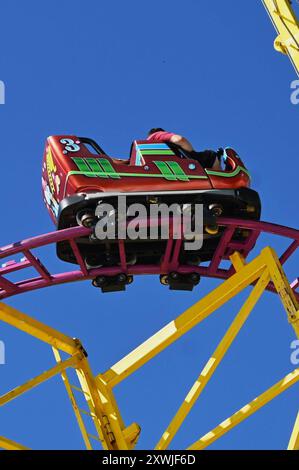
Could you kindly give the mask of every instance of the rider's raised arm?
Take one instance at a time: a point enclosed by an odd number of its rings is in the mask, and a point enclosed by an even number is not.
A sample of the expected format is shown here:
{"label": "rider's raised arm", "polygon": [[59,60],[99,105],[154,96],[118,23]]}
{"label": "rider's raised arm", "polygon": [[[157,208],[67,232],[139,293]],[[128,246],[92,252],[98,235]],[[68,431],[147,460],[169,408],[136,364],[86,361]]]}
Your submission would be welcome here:
{"label": "rider's raised arm", "polygon": [[184,137],[180,135],[176,134],[175,134],[171,136],[170,141],[172,143],[177,145],[187,152],[190,152],[194,150],[192,144]]}

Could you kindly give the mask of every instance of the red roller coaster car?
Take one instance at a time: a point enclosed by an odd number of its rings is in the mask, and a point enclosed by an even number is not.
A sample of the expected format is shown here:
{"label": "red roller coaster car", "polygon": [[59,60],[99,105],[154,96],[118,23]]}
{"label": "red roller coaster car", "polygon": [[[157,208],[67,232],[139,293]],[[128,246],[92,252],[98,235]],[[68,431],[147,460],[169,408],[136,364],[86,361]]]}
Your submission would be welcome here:
{"label": "red roller coaster car", "polygon": [[[197,252],[186,252],[182,244],[180,259],[181,263],[198,264],[202,261],[210,260],[221,238],[222,228],[217,226],[216,218],[220,216],[259,220],[261,208],[258,193],[249,188],[250,178],[248,171],[235,151],[230,148],[225,149],[225,168],[222,172],[203,168],[199,162],[186,156],[177,148],[164,143],[143,141],[134,141],[131,148],[131,154],[128,160],[113,158],[107,155],[96,142],[88,138],[65,135],[63,136],[52,136],[47,139],[44,155],[42,179],[44,199],[51,217],[58,229],[73,227],[77,225],[93,226],[97,219],[95,215],[96,208],[104,201],[115,206],[119,194],[126,195],[127,203],[141,202],[146,205],[159,202],[168,203],[191,204],[198,203],[203,204],[205,233],[203,247]],[[88,268],[117,265],[120,261],[116,245],[117,240],[99,241],[93,236],[78,238],[77,244]],[[160,263],[166,247],[166,240],[125,240],[125,249],[128,262],[142,264]],[[67,242],[59,242],[57,248],[58,257],[66,262],[77,263],[73,251]],[[244,240],[248,234],[241,232],[235,235],[238,240]]]}

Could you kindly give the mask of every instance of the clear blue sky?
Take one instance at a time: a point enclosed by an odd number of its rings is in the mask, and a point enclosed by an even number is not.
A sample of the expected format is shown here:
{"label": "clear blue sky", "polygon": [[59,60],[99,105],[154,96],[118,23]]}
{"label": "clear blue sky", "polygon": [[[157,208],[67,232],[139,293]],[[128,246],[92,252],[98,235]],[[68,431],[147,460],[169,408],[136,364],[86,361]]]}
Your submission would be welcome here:
{"label": "clear blue sky", "polygon": [[[142,138],[149,127],[159,126],[185,134],[199,148],[233,145],[240,152],[253,176],[253,186],[260,192],[263,204],[263,219],[295,227],[298,221],[298,107],[290,104],[290,82],[296,78],[289,60],[273,51],[274,30],[260,1],[237,2],[233,0],[208,2],[200,0],[129,1],[63,0],[25,1],[1,0],[0,77],[6,84],[6,104],[0,107],[0,131],[2,223],[0,241],[2,245],[54,229],[41,198],[41,163],[44,141],[48,135],[70,133],[94,137],[112,156],[126,156],[133,138]],[[126,292],[103,296],[87,282],[39,291],[9,300],[10,304],[74,337],[79,337],[88,351],[94,372],[103,371],[214,287],[219,281],[203,279],[201,285],[192,293],[173,293],[160,286],[157,278],[141,277]],[[290,371],[290,342],[295,337],[277,298],[266,293],[173,444],[174,448],[184,448]],[[241,304],[240,296],[117,388],[116,394],[127,425],[136,420],[143,427],[139,448],[153,447]],[[34,448],[82,448],[83,444],[64,389],[59,376],[0,410],[1,434]],[[280,449],[286,447],[298,407],[298,385],[210,447],[215,449],[266,448]],[[0,337],[6,344],[7,365],[0,366],[1,394],[51,366],[54,360],[48,347],[5,325],[1,325]],[[64,269],[50,248],[41,252],[42,259],[55,269]],[[281,249],[285,244],[266,237],[263,242]],[[298,274],[292,261],[286,270],[292,279]]]}

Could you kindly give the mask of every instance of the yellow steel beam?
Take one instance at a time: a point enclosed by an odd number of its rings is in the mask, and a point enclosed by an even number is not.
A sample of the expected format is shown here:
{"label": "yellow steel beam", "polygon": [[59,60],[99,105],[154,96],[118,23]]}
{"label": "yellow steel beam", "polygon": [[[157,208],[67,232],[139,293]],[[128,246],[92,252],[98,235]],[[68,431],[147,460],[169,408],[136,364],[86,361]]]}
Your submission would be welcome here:
{"label": "yellow steel beam", "polygon": [[[72,355],[70,358],[64,361],[59,360],[60,356],[56,355],[58,362],[54,367],[11,391],[0,397],[0,406],[15,398],[59,373],[65,378],[64,370],[68,367],[74,367],[79,377],[85,388],[85,392],[90,395],[90,399],[86,399],[93,411],[93,417],[99,437],[102,443],[104,448],[113,450],[117,448],[126,449],[133,447],[134,437],[133,427],[135,430],[135,437],[139,434],[139,429],[137,425],[132,425],[126,430],[115,401],[111,391],[107,386],[105,390],[105,383],[99,379],[96,384],[95,379],[91,371],[87,360],[84,356],[84,351],[81,344],[77,339],[73,339],[7,305],[0,302],[0,320],[1,320],[38,339],[51,345],[58,355],[58,349]],[[82,419],[79,418],[79,424],[86,446],[90,448],[90,441],[88,440],[86,430],[83,429]],[[67,391],[72,393],[71,389],[66,385]],[[75,414],[78,421],[78,413],[76,409]],[[115,439],[114,433],[117,437],[117,443]],[[110,426],[110,418],[113,419]],[[114,430],[110,432],[110,427]]]}
{"label": "yellow steel beam", "polygon": [[117,436],[121,432],[121,437],[125,439],[126,445],[129,450],[133,448],[136,444],[140,433],[140,426],[136,423],[132,423],[129,427],[125,428],[118,406],[112,391],[105,381],[102,376],[99,375],[96,380],[96,384],[104,404],[105,411],[110,420],[112,424],[112,428],[117,424],[116,428],[113,430],[117,440]]}
{"label": "yellow steel beam", "polygon": [[242,408],[233,415],[225,420],[221,424],[205,435],[189,447],[188,450],[201,450],[206,448],[233,428],[239,424],[283,392],[299,381],[299,369],[295,369],[295,370],[282,379],[258,397]]}
{"label": "yellow steel beam", "polygon": [[299,414],[298,412],[297,417],[293,430],[288,446],[288,450],[299,450]]}
{"label": "yellow steel beam", "polygon": [[225,281],[210,293],[187,310],[175,320],[171,322],[114,365],[106,372],[98,377],[103,379],[107,383],[109,387],[113,387],[131,374],[187,332],[236,295],[259,278],[265,269],[265,264],[263,256],[259,255],[242,269]]}
{"label": "yellow steel beam", "polygon": [[49,379],[60,373],[64,370],[69,367],[75,367],[78,363],[81,355],[77,354],[58,364],[34,378],[8,392],[0,397],[0,407],[12,400],[23,394],[33,388],[39,385]]}
{"label": "yellow steel beam", "polygon": [[242,269],[246,264],[246,262],[243,256],[238,252],[234,252],[230,257],[230,259],[234,268],[236,272]]}
{"label": "yellow steel beam", "polygon": [[181,406],[173,419],[161,438],[156,447],[157,450],[165,450],[169,445],[184,421],[204,389],[216,370],[234,340],[246,321],[252,310],[263,293],[269,282],[270,278],[268,271],[264,271],[264,272],[237,315],[213,354],[208,361],[200,375],[190,390]]}
{"label": "yellow steel beam", "polygon": [[[87,450],[92,450],[92,446],[90,441],[89,436],[87,431],[76,401],[72,388],[65,370],[61,372],[61,376],[71,403],[76,418]],[[62,362],[59,352],[56,348],[52,348],[53,350],[54,356],[57,362],[57,363],[61,364]]]}
{"label": "yellow steel beam", "polygon": [[88,405],[98,431],[100,422],[100,430],[99,437],[104,434],[104,439],[108,449],[117,450],[130,450],[135,446],[140,432],[139,426],[134,422],[126,429],[115,399],[111,390],[100,376],[96,380],[93,375],[86,357],[77,369],[77,374]]}
{"label": "yellow steel beam", "polygon": [[278,37],[274,40],[274,48],[278,51],[288,55],[293,64],[298,75],[299,75],[299,23],[294,11],[289,0],[262,0],[275,28],[278,33]]}
{"label": "yellow steel beam", "polygon": [[289,321],[292,325],[299,339],[299,306],[294,293],[292,289],[289,284],[282,267],[276,254],[274,250],[268,247],[262,250],[262,254],[269,270],[270,275],[273,283],[287,313]]}
{"label": "yellow steel beam", "polygon": [[0,448],[7,450],[28,450],[30,449],[16,442],[6,438],[4,436],[0,436]]}
{"label": "yellow steel beam", "polygon": [[16,328],[48,344],[69,354],[74,354],[78,351],[79,347],[78,341],[77,341],[50,327],[36,320],[12,307],[0,302],[0,321],[7,323]]}
{"label": "yellow steel beam", "polygon": [[87,360],[85,357],[80,363],[80,367],[76,369],[77,374],[82,390],[83,390],[100,439],[104,439],[104,446],[109,450],[128,450],[129,448],[122,431],[123,423],[119,415],[114,408],[112,403],[101,392],[98,388],[98,382],[93,375]]}

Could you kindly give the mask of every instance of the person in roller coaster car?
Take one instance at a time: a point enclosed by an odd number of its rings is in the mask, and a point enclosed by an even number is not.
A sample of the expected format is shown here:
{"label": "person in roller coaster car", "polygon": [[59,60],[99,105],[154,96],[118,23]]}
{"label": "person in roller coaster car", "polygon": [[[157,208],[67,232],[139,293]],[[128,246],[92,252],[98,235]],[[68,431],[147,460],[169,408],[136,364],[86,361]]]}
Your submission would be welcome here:
{"label": "person in roller coaster car", "polygon": [[191,143],[184,137],[180,135],[170,132],[166,131],[162,128],[152,128],[148,133],[147,141],[152,142],[160,142],[169,143],[180,148],[187,157],[196,160],[201,164],[203,168],[208,168],[212,169],[216,171],[221,169],[221,158],[223,154],[223,149],[220,149],[216,152],[212,150],[207,150],[199,152],[195,151]]}

